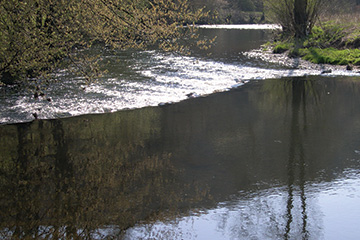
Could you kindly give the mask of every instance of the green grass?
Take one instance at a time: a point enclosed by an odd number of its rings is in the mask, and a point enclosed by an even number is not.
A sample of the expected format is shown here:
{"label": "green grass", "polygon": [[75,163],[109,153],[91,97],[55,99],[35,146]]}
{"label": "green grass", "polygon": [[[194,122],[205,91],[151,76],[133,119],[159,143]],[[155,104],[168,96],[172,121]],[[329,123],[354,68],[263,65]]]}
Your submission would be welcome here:
{"label": "green grass", "polygon": [[307,60],[314,63],[321,64],[346,65],[350,64],[353,65],[360,65],[360,50],[358,49],[347,49],[341,50],[333,48],[327,48],[323,49],[311,47],[311,48],[300,49],[300,53],[303,59]]}
{"label": "green grass", "polygon": [[312,29],[312,33],[309,36],[304,42],[304,47],[309,48],[311,47],[326,48],[332,47],[339,48],[346,45],[345,44],[344,38],[348,35],[348,31],[347,33],[349,27],[342,24],[335,24],[331,22],[327,22],[323,24],[321,25],[323,26],[316,26]]}
{"label": "green grass", "polygon": [[342,24],[331,22],[326,22],[314,27],[311,34],[305,39],[300,42],[298,40],[295,45],[295,39],[279,41],[272,44],[273,49],[273,53],[281,53],[288,52],[289,57],[301,57],[304,59],[313,63],[322,64],[345,65],[356,65],[360,66],[360,24]]}
{"label": "green grass", "polygon": [[293,44],[289,42],[280,42],[275,45],[273,49],[273,53],[280,54],[285,52],[291,49],[292,47],[293,49]]}

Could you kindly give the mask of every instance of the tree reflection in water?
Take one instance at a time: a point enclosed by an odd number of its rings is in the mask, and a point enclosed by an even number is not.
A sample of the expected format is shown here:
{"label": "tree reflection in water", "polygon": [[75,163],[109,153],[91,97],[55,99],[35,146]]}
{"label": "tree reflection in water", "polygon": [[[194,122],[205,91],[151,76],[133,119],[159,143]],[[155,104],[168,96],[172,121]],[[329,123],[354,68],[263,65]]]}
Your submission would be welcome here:
{"label": "tree reflection in water", "polygon": [[[179,210],[191,207],[191,202],[195,203],[208,198],[206,186],[200,186],[195,182],[189,185],[178,180],[182,173],[182,169],[176,169],[170,160],[171,154],[165,153],[151,154],[147,145],[148,139],[157,135],[159,129],[157,123],[158,109],[149,108],[138,111],[131,111],[114,114],[45,121],[40,120],[23,124],[0,126],[1,140],[1,172],[0,185],[1,189],[0,238],[70,239],[88,239],[110,237],[120,237],[123,231],[139,221],[148,221],[161,218],[171,214],[176,215]],[[162,209],[167,209],[165,214]]]}
{"label": "tree reflection in water", "polygon": [[360,169],[360,164],[351,160],[360,143],[358,137],[360,133],[360,110],[355,103],[360,102],[358,79],[323,79],[307,77],[303,78],[269,80],[250,83],[236,90],[195,99],[159,108],[154,107],[108,114],[53,120],[40,120],[29,123],[0,126],[0,220],[0,238],[66,238],[185,239],[209,238],[228,239],[320,239],[323,233],[322,212],[316,201],[316,184],[320,181],[331,183],[346,169]]}
{"label": "tree reflection in water", "polygon": [[[293,218],[292,214],[294,202],[294,191],[296,175],[296,170],[298,167],[299,173],[299,183],[301,203],[302,227],[302,239],[308,239],[307,218],[305,188],[305,166],[306,166],[303,142],[304,135],[306,135],[306,127],[307,123],[306,118],[306,97],[308,89],[305,86],[311,87],[313,82],[300,79],[292,79],[289,84],[292,90],[291,118],[290,127],[289,153],[288,170],[288,185],[287,218],[288,218],[284,235],[284,239],[290,239],[291,226]],[[303,116],[300,115],[302,110]]]}
{"label": "tree reflection in water", "polygon": [[[190,113],[179,105],[171,107],[172,113],[165,117],[165,123],[171,131],[165,138],[177,144],[177,150],[173,153],[187,156],[183,160],[191,159],[190,164],[201,170],[195,171],[188,166],[187,171],[192,170],[193,175],[206,177],[206,173],[214,174],[214,179],[208,178],[211,195],[219,202],[218,207],[192,213],[172,221],[159,221],[135,226],[127,231],[125,239],[151,239],[155,238],[168,239],[321,239],[327,226],[324,227],[322,206],[318,205],[317,196],[323,190],[317,182],[328,181],[330,186],[337,174],[341,174],[347,167],[360,168],[347,160],[349,156],[354,156],[354,150],[359,143],[357,135],[360,130],[356,120],[360,115],[359,108],[352,103],[359,101],[359,85],[355,79],[320,79],[309,77],[266,81],[225,94],[208,98],[206,108],[200,101],[185,104]],[[202,163],[198,156],[198,152],[208,154]],[[192,132],[192,135],[181,134],[180,132]],[[203,143],[199,144],[200,139],[205,139]]]}

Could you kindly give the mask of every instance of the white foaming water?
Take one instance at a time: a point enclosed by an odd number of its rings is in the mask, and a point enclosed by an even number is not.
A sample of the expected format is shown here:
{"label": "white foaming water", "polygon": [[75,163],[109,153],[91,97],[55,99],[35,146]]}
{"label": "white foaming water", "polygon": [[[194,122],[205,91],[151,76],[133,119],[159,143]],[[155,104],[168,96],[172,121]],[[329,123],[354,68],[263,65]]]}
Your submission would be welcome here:
{"label": "white foaming water", "polygon": [[[111,75],[89,85],[84,85],[82,79],[68,77],[63,73],[59,73],[59,77],[64,79],[45,90],[47,97],[35,99],[30,91],[13,94],[3,94],[0,103],[2,110],[0,114],[0,123],[11,123],[34,120],[34,113],[38,118],[45,119],[74,116],[83,114],[113,112],[119,110],[161,105],[171,102],[178,102],[191,97],[203,96],[215,92],[224,91],[241,86],[248,81],[275,78],[311,75],[318,75],[320,70],[304,69],[289,69],[285,68],[269,69],[265,63],[263,67],[251,67],[248,62],[244,64],[236,63],[226,63],[210,59],[176,55],[154,51],[143,51],[135,54],[128,68],[134,70],[129,74]],[[331,75],[345,75],[354,74],[343,71],[333,71]],[[52,101],[47,101],[49,96]]]}

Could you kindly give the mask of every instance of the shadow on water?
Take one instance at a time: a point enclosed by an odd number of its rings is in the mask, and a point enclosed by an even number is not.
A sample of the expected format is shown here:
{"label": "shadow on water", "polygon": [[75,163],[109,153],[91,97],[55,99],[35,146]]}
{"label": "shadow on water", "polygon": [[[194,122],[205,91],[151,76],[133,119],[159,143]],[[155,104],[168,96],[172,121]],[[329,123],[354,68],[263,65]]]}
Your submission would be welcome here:
{"label": "shadow on water", "polygon": [[[255,81],[231,92],[214,94],[204,98],[190,99],[177,104],[160,107],[152,107],[110,114],[92,115],[56,120],[39,120],[29,123],[0,126],[0,185],[1,195],[0,236],[4,238],[94,238],[117,237],[131,238],[138,234],[144,239],[151,238],[152,231],[136,232],[136,228],[158,222],[173,222],[181,216],[201,216],[223,203],[233,204],[241,200],[243,204],[228,212],[235,212],[237,221],[229,222],[230,217],[217,217],[220,225],[235,225],[224,238],[244,238],[252,236],[286,239],[315,239],[323,234],[324,228],[317,225],[322,218],[310,192],[310,185],[323,181],[332,182],[346,169],[360,169],[356,152],[360,147],[359,135],[360,131],[360,111],[358,107],[360,86],[357,78],[302,78]],[[286,189],[274,198],[275,209],[265,202],[251,208],[254,199],[259,199],[264,192],[277,189]],[[171,234],[157,230],[155,235],[163,239],[185,230],[178,226],[170,229]],[[257,220],[243,219],[260,216]],[[258,224],[262,219],[265,224]]]}

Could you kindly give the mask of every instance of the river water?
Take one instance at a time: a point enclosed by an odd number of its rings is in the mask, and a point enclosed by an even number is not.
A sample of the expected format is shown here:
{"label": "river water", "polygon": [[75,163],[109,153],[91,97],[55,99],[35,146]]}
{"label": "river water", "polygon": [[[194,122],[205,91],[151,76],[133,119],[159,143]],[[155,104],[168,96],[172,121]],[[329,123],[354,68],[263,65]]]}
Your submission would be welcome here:
{"label": "river water", "polygon": [[[62,80],[57,86],[46,90],[52,101],[34,100],[27,95],[28,90],[3,89],[1,121],[8,124],[0,125],[0,195],[0,239],[18,238],[151,239],[357,239],[360,234],[358,223],[360,219],[360,95],[360,77],[346,72],[320,77],[315,70],[289,69],[278,64],[269,64],[257,59],[249,59],[244,52],[258,47],[270,37],[271,30],[257,29],[202,29],[201,33],[207,37],[218,36],[218,45],[209,52],[195,52],[189,57],[153,51],[108,52],[103,58],[108,59],[109,71],[106,78],[90,85],[84,85],[81,79],[72,78],[66,73],[58,73]],[[56,119],[29,121],[34,110],[40,117]],[[189,93],[200,97],[187,98]]]}
{"label": "river water", "polygon": [[[155,106],[170,102],[178,102],[188,98],[189,93],[193,96],[200,96],[213,93],[215,91],[224,91],[242,85],[242,81],[296,76],[317,75],[321,72],[315,69],[293,69],[277,63],[270,63],[254,58],[248,57],[247,52],[253,49],[257,49],[271,38],[272,32],[271,25],[250,25],[253,29],[249,29],[249,25],[238,25],[220,26],[204,26],[200,30],[200,35],[205,38],[210,39],[217,37],[216,45],[206,52],[194,49],[191,55],[186,56],[158,51],[114,51],[99,49],[94,49],[94,54],[101,54],[101,63],[107,71],[103,78],[89,84],[83,78],[74,76],[67,70],[57,72],[56,81],[49,85],[38,83],[40,91],[44,93],[45,97],[34,98],[34,87],[31,87],[32,82],[26,87],[21,88],[15,87],[10,88],[0,87],[1,94],[0,99],[0,123],[14,123],[34,120],[34,112],[42,119],[60,118],[92,113],[101,113],[114,112],[124,109],[130,109],[148,106]],[[360,73],[343,71],[338,72],[333,71],[332,75],[353,75],[360,76]],[[50,97],[51,101],[46,101]]]}

